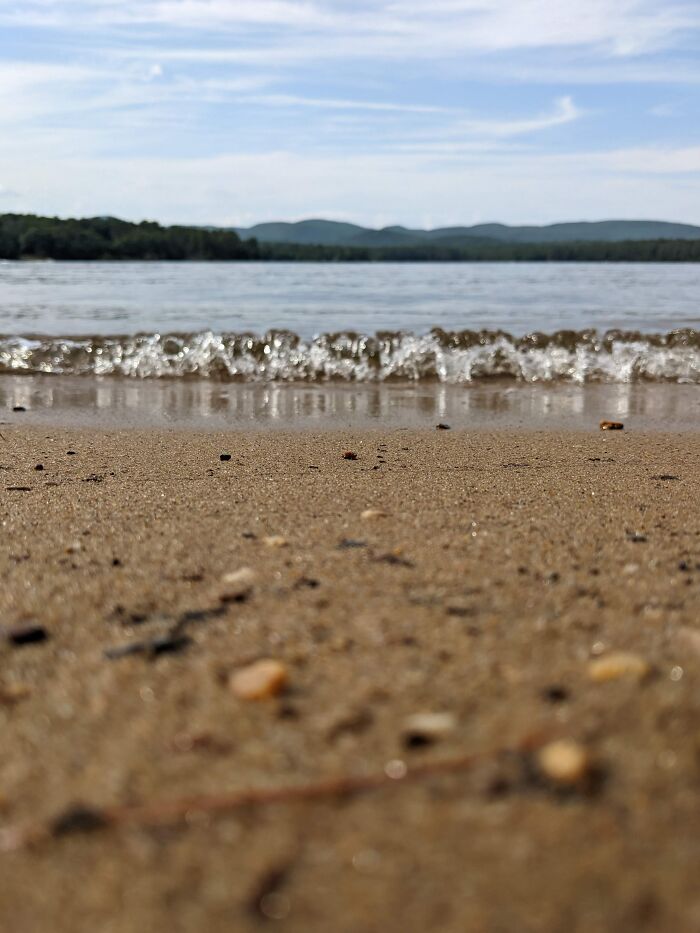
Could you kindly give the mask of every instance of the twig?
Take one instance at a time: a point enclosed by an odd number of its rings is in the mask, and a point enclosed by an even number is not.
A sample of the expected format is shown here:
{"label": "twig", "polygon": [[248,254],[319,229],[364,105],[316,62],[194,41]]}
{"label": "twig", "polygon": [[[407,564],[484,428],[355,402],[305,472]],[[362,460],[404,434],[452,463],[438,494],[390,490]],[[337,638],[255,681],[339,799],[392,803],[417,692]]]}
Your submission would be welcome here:
{"label": "twig", "polygon": [[536,734],[513,746],[426,763],[392,774],[391,769],[368,775],[341,776],[302,784],[265,788],[254,788],[218,794],[210,794],[156,801],[148,803],[97,808],[79,806],[68,809],[51,820],[25,825],[10,826],[0,832],[0,851],[15,851],[27,848],[53,837],[131,825],[143,827],[174,826],[184,823],[195,814],[221,814],[251,807],[329,799],[341,799],[384,788],[454,773],[469,771],[478,764],[508,754],[529,755],[552,738],[551,734]]}

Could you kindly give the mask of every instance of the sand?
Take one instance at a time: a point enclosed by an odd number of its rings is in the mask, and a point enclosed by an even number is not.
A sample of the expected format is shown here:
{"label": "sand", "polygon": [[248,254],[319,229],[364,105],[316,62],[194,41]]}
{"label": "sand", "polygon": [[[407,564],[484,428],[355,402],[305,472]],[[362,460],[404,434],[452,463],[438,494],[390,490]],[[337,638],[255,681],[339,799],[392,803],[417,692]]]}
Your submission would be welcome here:
{"label": "sand", "polygon": [[[700,698],[700,516],[697,505],[700,434],[418,431],[218,434],[0,428],[0,625],[42,625],[49,637],[41,643],[0,645],[0,840],[10,850],[17,826],[48,825],[77,803],[94,808],[158,803],[192,795],[305,785],[329,778],[393,775],[373,790],[347,797],[327,794],[212,813],[197,811],[158,827],[133,824],[92,829],[74,819],[31,845],[0,853],[1,928],[18,933],[281,930],[362,933],[385,931],[692,931],[700,929]],[[282,662],[289,678],[286,690],[269,700],[244,700],[231,690],[231,674],[264,657]],[[538,770],[538,745],[558,738],[573,740],[587,762],[582,779],[562,787]],[[629,652],[650,667],[649,675],[591,679],[589,662],[618,651]],[[244,567],[254,569],[258,579],[247,601],[220,603],[221,576]],[[406,741],[409,716],[445,713],[434,733]],[[175,632],[178,650],[106,656]],[[454,774],[420,774],[421,767],[473,755]],[[363,519],[365,509],[387,513]]]}

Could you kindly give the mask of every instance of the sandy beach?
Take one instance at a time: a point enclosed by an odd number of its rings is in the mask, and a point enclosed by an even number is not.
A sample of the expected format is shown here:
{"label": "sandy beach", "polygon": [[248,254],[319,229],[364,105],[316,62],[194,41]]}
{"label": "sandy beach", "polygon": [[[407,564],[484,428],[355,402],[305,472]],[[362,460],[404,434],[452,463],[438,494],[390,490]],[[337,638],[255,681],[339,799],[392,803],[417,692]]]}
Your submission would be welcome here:
{"label": "sandy beach", "polygon": [[[0,926],[15,933],[279,930],[332,933],[575,931],[694,931],[700,929],[700,756],[698,679],[700,675],[700,434],[422,430],[209,433],[24,427],[17,418],[0,428],[0,625],[0,845]],[[269,699],[246,699],[236,687],[236,674],[263,658],[280,662],[287,686]],[[253,571],[237,598],[226,598],[224,576],[246,567]],[[251,794],[215,809],[211,800],[238,792]],[[169,802],[203,795],[205,801],[164,811]]]}

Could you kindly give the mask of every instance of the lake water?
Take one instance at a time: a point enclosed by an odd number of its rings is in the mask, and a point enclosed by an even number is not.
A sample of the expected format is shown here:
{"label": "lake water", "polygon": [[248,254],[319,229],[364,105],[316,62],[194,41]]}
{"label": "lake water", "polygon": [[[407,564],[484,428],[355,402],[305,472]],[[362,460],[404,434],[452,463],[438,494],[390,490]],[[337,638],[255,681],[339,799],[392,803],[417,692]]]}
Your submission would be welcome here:
{"label": "lake water", "polygon": [[0,266],[0,372],[209,378],[244,381],[435,381],[462,385],[494,376],[523,382],[630,382],[647,379],[700,385],[700,264],[474,263],[367,264],[265,263],[54,263],[2,262]]}
{"label": "lake water", "polygon": [[123,335],[141,332],[174,332],[263,333],[276,328],[289,330],[303,337],[348,330],[370,335],[380,329],[425,334],[435,327],[451,330],[502,329],[515,336],[541,331],[619,328],[654,333],[700,325],[700,264],[480,263],[361,264],[307,263],[64,263],[1,262],[0,267],[0,335]]}

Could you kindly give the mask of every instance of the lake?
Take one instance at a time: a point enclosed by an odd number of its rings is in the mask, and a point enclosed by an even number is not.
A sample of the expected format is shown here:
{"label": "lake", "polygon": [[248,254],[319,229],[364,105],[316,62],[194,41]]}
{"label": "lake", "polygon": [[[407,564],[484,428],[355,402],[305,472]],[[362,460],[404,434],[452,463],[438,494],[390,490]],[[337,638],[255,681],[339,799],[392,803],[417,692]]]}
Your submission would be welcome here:
{"label": "lake", "polygon": [[0,270],[0,372],[176,377],[194,376],[243,381],[308,381],[333,379],[346,381],[433,380],[454,385],[497,376],[524,382],[632,382],[640,379],[700,384],[700,264],[486,263],[57,263],[2,262]]}

